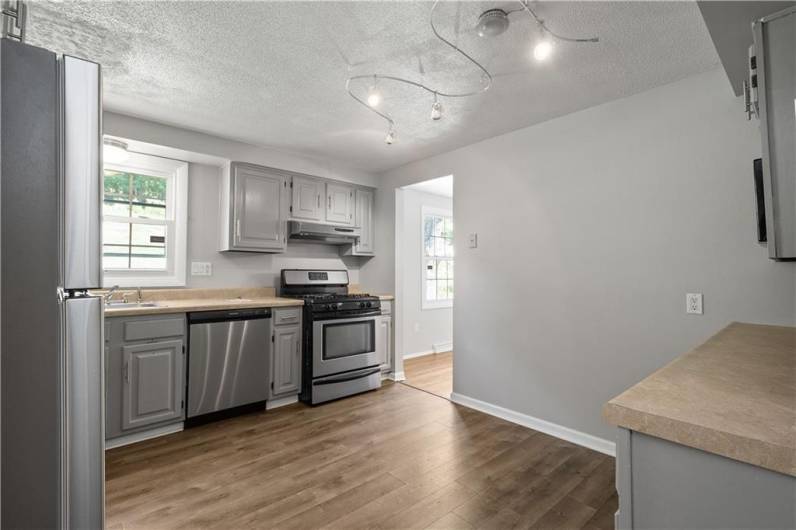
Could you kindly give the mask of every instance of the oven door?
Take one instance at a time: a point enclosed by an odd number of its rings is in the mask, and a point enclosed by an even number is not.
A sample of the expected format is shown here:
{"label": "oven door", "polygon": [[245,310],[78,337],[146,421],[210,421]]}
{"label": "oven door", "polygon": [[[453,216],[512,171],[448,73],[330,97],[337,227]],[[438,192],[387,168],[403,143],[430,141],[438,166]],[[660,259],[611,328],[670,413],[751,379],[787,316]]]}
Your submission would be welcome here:
{"label": "oven door", "polygon": [[312,372],[313,378],[379,365],[378,356],[376,350],[376,323],[378,316],[368,316],[340,319],[322,320],[313,322],[312,352],[313,356],[313,363]]}

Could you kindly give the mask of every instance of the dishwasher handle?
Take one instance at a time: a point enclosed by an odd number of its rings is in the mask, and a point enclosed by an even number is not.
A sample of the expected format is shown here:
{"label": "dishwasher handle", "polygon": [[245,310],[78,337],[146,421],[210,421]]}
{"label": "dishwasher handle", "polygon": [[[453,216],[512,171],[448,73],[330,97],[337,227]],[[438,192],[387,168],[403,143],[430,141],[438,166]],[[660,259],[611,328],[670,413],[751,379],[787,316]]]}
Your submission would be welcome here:
{"label": "dishwasher handle", "polygon": [[194,324],[246,320],[267,319],[271,318],[272,313],[270,308],[257,308],[253,309],[228,310],[214,311],[193,312],[188,314],[188,318],[189,324]]}

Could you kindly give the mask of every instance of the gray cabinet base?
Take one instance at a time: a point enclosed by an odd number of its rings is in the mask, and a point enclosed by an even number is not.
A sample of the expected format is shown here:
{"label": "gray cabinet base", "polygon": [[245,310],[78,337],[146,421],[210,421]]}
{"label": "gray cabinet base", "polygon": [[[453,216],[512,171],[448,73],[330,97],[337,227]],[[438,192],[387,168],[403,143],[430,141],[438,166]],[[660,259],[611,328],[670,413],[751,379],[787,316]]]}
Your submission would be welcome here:
{"label": "gray cabinet base", "polygon": [[621,429],[617,445],[617,486],[619,493],[620,507],[617,518],[618,527],[642,529],[653,528],[686,529],[710,528],[796,528],[796,478],[731,459],[636,432]]}

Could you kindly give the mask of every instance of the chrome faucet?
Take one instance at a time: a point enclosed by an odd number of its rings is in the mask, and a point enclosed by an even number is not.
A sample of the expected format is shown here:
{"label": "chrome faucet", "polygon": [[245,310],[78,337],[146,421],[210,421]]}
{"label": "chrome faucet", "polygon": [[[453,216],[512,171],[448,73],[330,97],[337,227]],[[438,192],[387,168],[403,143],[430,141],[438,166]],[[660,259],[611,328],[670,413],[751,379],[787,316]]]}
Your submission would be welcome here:
{"label": "chrome faucet", "polygon": [[143,302],[142,289],[140,286],[136,288],[137,294],[137,303],[140,304]]}
{"label": "chrome faucet", "polygon": [[109,289],[105,294],[103,298],[104,298],[104,302],[107,306],[109,304],[112,298],[115,291],[119,289],[119,285],[115,285]]}

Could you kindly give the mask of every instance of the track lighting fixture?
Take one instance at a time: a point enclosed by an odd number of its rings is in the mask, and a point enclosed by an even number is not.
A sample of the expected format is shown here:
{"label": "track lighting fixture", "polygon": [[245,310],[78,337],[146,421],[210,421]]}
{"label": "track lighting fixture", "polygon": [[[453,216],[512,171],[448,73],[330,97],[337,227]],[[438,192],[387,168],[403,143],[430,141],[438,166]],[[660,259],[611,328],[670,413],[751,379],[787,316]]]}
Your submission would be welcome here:
{"label": "track lighting fixture", "polygon": [[376,85],[376,76],[374,76],[374,80],[373,84],[369,89],[367,97],[367,102],[370,107],[377,107],[381,104],[382,98],[381,93]]}
{"label": "track lighting fixture", "polygon": [[[435,0],[430,12],[429,19],[430,28],[435,37],[467,60],[480,71],[479,83],[469,91],[457,92],[445,92],[428,86],[421,82],[396,76],[380,74],[354,75],[346,79],[346,89],[352,98],[386,121],[389,127],[385,140],[386,144],[390,145],[396,141],[395,124],[388,112],[377,109],[383,101],[382,94],[377,86],[377,82],[385,80],[415,87],[434,95],[430,116],[433,121],[441,120],[443,113],[443,107],[438,97],[457,98],[469,97],[485,92],[492,86],[493,78],[489,71],[479,62],[439,33],[434,22],[434,14],[440,0]],[[533,49],[533,56],[538,61],[546,61],[554,53],[554,41],[577,43],[594,43],[599,41],[598,37],[584,38],[574,38],[561,35],[551,30],[529,5],[529,0],[518,0],[519,5],[516,9],[510,10],[493,8],[485,11],[480,15],[475,29],[480,37],[493,37],[504,33],[509,27],[509,16],[513,13],[524,11],[537,26],[540,36]],[[365,96],[355,94],[352,88],[352,82],[372,78],[373,83],[369,87]]]}
{"label": "track lighting fixture", "polygon": [[553,50],[553,45],[552,41],[546,38],[543,38],[535,44],[533,51],[533,55],[536,60],[541,62],[546,60],[552,54]]}
{"label": "track lighting fixture", "polygon": [[430,115],[432,120],[436,121],[441,119],[443,110],[442,105],[437,99],[437,95],[435,92],[434,97],[434,101],[432,105],[431,113]]}

